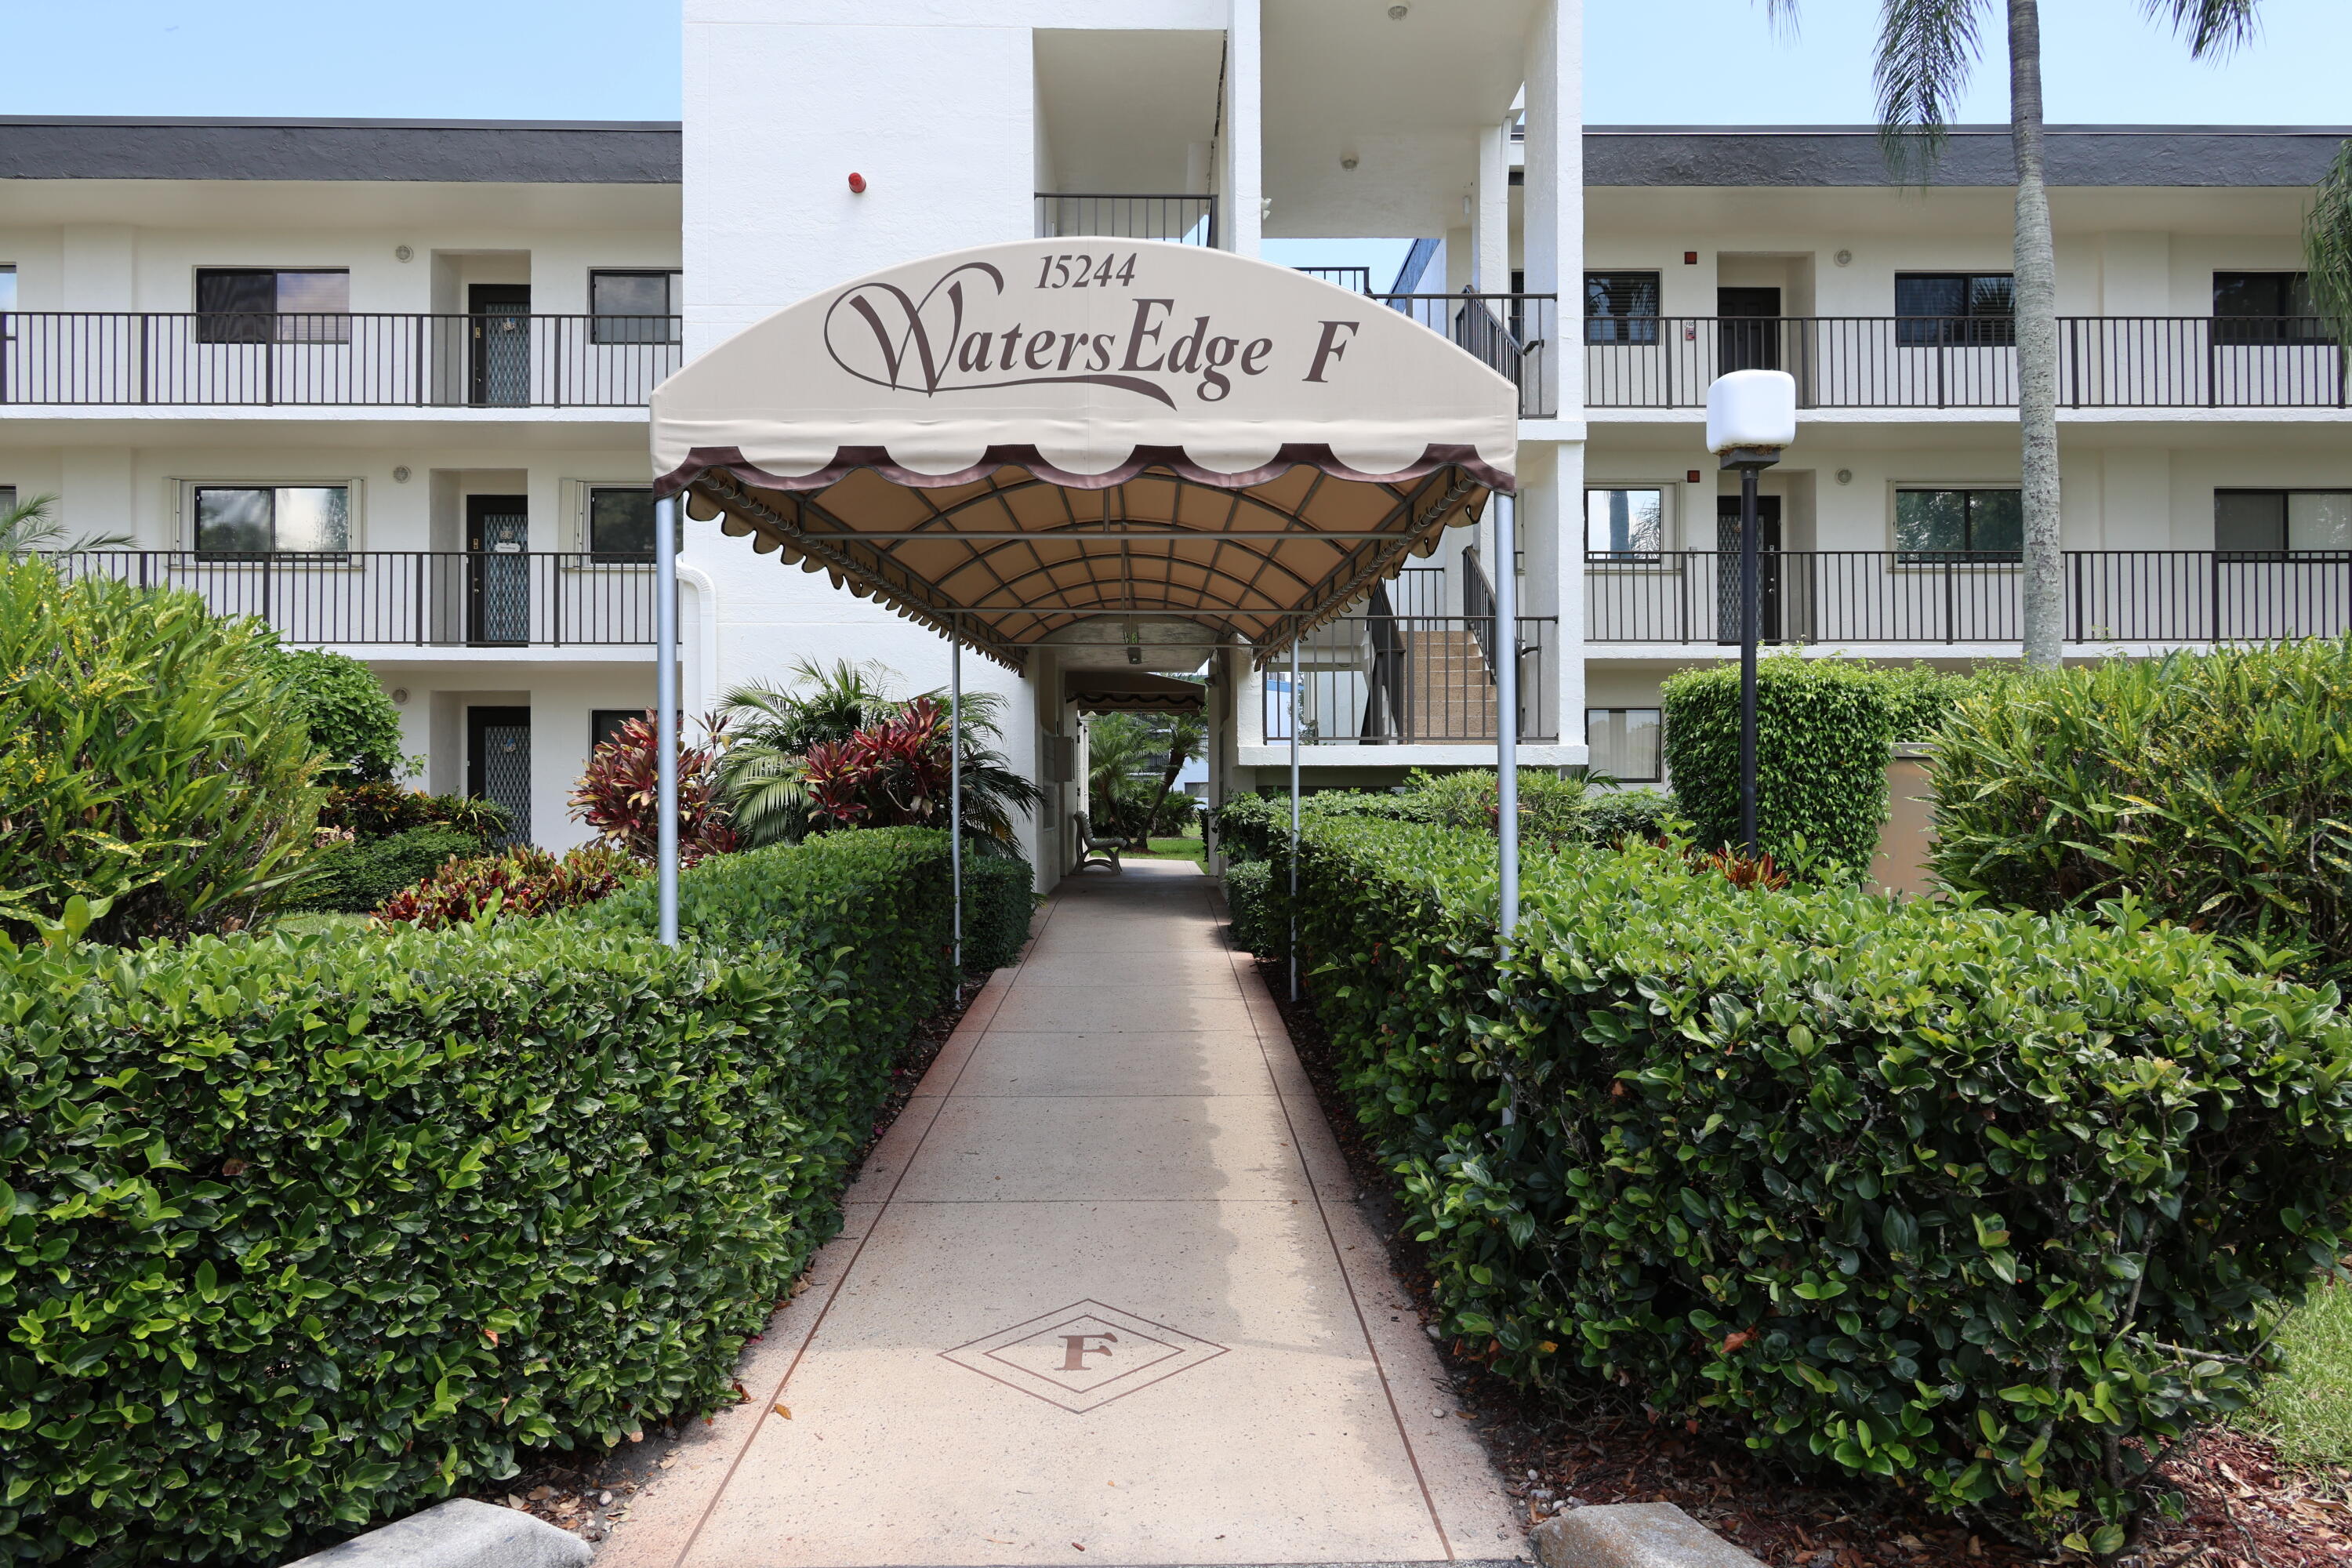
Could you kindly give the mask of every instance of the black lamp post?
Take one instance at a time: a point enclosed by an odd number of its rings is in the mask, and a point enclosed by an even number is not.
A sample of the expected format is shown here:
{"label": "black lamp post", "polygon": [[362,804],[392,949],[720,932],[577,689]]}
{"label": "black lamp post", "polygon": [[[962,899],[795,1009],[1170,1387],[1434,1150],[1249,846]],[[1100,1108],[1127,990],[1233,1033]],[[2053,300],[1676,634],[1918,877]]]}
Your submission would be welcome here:
{"label": "black lamp post", "polygon": [[1752,859],[1759,852],[1758,795],[1758,671],[1761,594],[1758,490],[1759,471],[1776,464],[1795,436],[1795,388],[1792,376],[1779,371],[1742,370],[1721,376],[1710,386],[1707,407],[1708,448],[1718,456],[1720,468],[1738,470],[1741,483],[1740,560],[1741,725],[1739,767],[1742,851]]}

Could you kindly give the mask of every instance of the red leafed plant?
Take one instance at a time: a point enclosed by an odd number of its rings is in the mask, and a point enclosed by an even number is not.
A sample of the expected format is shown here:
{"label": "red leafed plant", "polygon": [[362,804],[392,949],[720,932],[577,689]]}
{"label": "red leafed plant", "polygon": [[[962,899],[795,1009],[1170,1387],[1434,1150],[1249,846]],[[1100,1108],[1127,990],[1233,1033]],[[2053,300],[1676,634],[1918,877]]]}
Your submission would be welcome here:
{"label": "red leafed plant", "polygon": [[813,745],[805,754],[804,787],[819,813],[844,826],[865,827],[932,825],[949,812],[951,762],[945,713],[928,698],[916,698],[901,710],[840,741]]}
{"label": "red leafed plant", "polygon": [[[572,816],[595,829],[603,839],[641,862],[652,863],[657,851],[657,743],[653,716],[626,720],[618,733],[594,749],[587,769],[569,797]],[[707,856],[734,851],[739,844],[715,788],[724,720],[705,718],[703,745],[690,747],[681,743],[678,757],[679,853],[681,864],[690,866]]]}
{"label": "red leafed plant", "polygon": [[385,929],[407,923],[430,931],[478,919],[495,902],[499,914],[527,917],[596,901],[615,892],[644,872],[639,865],[619,850],[596,844],[575,848],[560,858],[537,847],[517,847],[500,855],[463,858],[454,857],[431,876],[386,900],[375,912],[376,924]]}
{"label": "red leafed plant", "polygon": [[1779,866],[1770,854],[1763,853],[1752,858],[1735,848],[1727,847],[1709,853],[1691,852],[1691,860],[1696,867],[1717,870],[1734,886],[1744,889],[1760,888],[1767,890],[1779,890],[1790,885],[1790,874]]}

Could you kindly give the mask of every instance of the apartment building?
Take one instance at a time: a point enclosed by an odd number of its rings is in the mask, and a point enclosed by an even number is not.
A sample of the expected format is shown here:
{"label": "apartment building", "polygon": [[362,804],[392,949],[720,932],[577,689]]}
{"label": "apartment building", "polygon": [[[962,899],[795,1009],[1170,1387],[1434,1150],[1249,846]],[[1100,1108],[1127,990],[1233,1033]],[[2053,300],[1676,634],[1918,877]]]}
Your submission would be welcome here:
{"label": "apartment building", "polygon": [[[0,487],[60,496],[71,528],[131,533],[133,546],[70,565],[184,584],[370,662],[401,702],[429,784],[521,804],[541,843],[575,841],[562,799],[599,730],[651,697],[651,521],[645,396],[669,373],[794,301],[926,256],[1031,237],[1159,242],[1264,256],[1269,241],[1414,238],[1399,274],[1320,268],[1324,281],[1444,336],[1518,388],[1518,488],[1298,646],[1297,672],[1186,617],[1134,610],[1067,626],[1008,666],[965,660],[968,688],[998,691],[1014,761],[1054,787],[1028,842],[1045,884],[1073,864],[1087,711],[1132,675],[1207,677],[1213,796],[1286,777],[1294,734],[1308,786],[1392,783],[1409,767],[1491,763],[1498,663],[1516,660],[1523,760],[1657,777],[1657,682],[1672,669],[1727,658],[1735,528],[1701,434],[1706,382],[1733,367],[1789,369],[1803,402],[1799,442],[1765,481],[1766,636],[1810,652],[1958,663],[2017,655],[2016,460],[2006,133],[1963,131],[1929,184],[1893,182],[1867,128],[1583,128],[1575,7],[1548,1],[1159,0],[820,6],[689,0],[684,126],[17,121],[1,128]],[[2137,127],[2053,132],[2071,656],[2339,631],[2352,619],[2352,476],[2344,362],[2296,291],[2300,206],[2345,131]],[[878,659],[911,691],[947,682],[946,640],[698,521],[684,527],[682,653],[688,714],[804,660]],[[1495,521],[1514,521],[1517,628],[1496,629]]]}

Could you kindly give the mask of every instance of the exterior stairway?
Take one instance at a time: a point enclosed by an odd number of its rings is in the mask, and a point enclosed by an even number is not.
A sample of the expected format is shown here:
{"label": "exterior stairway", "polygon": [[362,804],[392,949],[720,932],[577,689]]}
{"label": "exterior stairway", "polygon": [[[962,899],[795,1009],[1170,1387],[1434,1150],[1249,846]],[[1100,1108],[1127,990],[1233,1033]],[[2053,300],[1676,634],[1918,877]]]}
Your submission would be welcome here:
{"label": "exterior stairway", "polygon": [[1402,632],[1407,733],[1416,741],[1492,740],[1497,733],[1496,690],[1485,655],[1473,632],[1465,627],[1413,629],[1409,622]]}

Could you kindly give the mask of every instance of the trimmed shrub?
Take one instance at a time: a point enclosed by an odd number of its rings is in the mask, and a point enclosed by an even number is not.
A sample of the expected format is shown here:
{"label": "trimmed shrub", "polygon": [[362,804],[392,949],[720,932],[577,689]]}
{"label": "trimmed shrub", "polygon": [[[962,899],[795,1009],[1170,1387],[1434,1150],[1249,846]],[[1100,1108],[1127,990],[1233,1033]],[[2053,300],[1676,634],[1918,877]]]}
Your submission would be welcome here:
{"label": "trimmed shrub", "polygon": [[[1287,793],[1271,792],[1232,795],[1213,814],[1223,851],[1229,859],[1264,859],[1286,849],[1289,831],[1289,807]],[[1395,821],[1427,821],[1428,808],[1424,802],[1394,794],[1328,789],[1301,798],[1301,821],[1343,816]]]}
{"label": "trimmed shrub", "polygon": [[1321,820],[1307,830],[1301,859],[1301,947],[1357,1112],[1397,1171],[1452,1331],[1501,1373],[1536,1388],[1583,1378],[1632,1384],[1661,1420],[1727,1428],[1792,1466],[1887,1481],[1948,1509],[2003,1506],[2074,1550],[2116,1551],[2152,1456],[2197,1424],[2244,1405],[2259,1379],[2273,1320],[2345,1251],[2352,1221],[2352,1033],[2333,994],[2242,973],[2211,942],[2184,930],[1874,899],[1853,888],[1742,889],[1672,846],[1529,856],[1513,959],[1497,973],[1493,841],[1425,827]]}
{"label": "trimmed shrub", "polygon": [[1582,838],[1601,847],[1614,847],[1628,839],[1654,840],[1664,835],[1675,814],[1674,801],[1662,792],[1645,788],[1592,791],[1585,799],[1582,815]]}
{"label": "trimmed shrub", "polygon": [[646,873],[642,866],[616,849],[597,845],[576,847],[560,858],[533,846],[518,846],[499,855],[449,860],[416,884],[391,895],[375,912],[378,923],[386,927],[407,924],[432,931],[479,919],[490,912],[526,918],[588,904],[608,897]]}
{"label": "trimmed shrub", "polygon": [[1230,862],[1223,875],[1223,889],[1230,919],[1230,939],[1234,946],[1249,951],[1261,959],[1274,960],[1283,956],[1288,941],[1286,928],[1276,928],[1269,923],[1272,863],[1263,859]]}
{"label": "trimmed shrub", "polygon": [[396,894],[427,878],[450,859],[480,857],[487,846],[478,835],[445,826],[421,826],[383,837],[330,844],[320,849],[305,866],[306,876],[289,901],[288,908],[370,913]]}
{"label": "trimmed shrub", "polygon": [[[1493,770],[1468,770],[1436,776],[1415,769],[1403,799],[1412,814],[1405,819],[1426,821],[1451,827],[1477,829],[1491,834],[1498,833],[1500,817],[1498,774]],[[1584,816],[1590,786],[1581,777],[1564,778],[1549,771],[1522,768],[1518,772],[1518,813],[1522,842],[1562,843],[1582,839],[1586,830]]]}
{"label": "trimmed shrub", "polygon": [[976,855],[968,846],[964,858],[964,967],[968,973],[981,975],[1014,963],[1025,942],[1036,905],[1034,870],[1026,860]]}
{"label": "trimmed shrub", "polygon": [[386,781],[364,781],[336,785],[329,790],[317,816],[318,826],[350,831],[362,842],[426,827],[451,827],[487,843],[502,838],[512,829],[506,809],[487,799],[460,795],[432,795]]}
{"label": "trimmed shrub", "polygon": [[2101,663],[2042,674],[1979,679],[1946,717],[1931,766],[1937,828],[1930,867],[1946,887],[2029,910],[2085,909],[2128,895],[2153,914],[2252,945],[2256,965],[2352,981],[2352,649],[2346,638]]}
{"label": "trimmed shrub", "polygon": [[[1758,681],[1758,847],[1784,863],[1824,862],[1858,875],[1871,864],[1888,806],[1885,775],[1895,721],[1885,676],[1869,667],[1789,652],[1760,660]],[[1702,847],[1737,844],[1740,838],[1739,673],[1735,667],[1679,671],[1662,684],[1664,758],[1678,807]]]}
{"label": "trimmed shrub", "polygon": [[692,942],[673,952],[646,940],[651,901],[627,894],[570,915],[427,934],[200,939],[179,947],[0,949],[0,1067],[10,1112],[0,1123],[0,1194],[13,1208],[0,1279],[10,1329],[0,1430],[0,1555],[19,1563],[281,1562],[304,1546],[514,1472],[527,1447],[601,1450],[652,1425],[732,1404],[735,1359],[838,1221],[836,1196],[886,1091],[897,1047],[942,994],[947,854],[939,835],[866,833],[714,860],[681,879]]}
{"label": "trimmed shrub", "polygon": [[320,793],[310,782],[317,759],[286,688],[270,675],[270,635],[256,621],[214,617],[196,595],[95,578],[62,584],[45,562],[0,562],[0,935],[23,942],[62,918],[71,899],[87,901],[89,940],[115,943],[237,928],[277,907],[309,849]]}
{"label": "trimmed shrub", "polygon": [[403,754],[401,714],[372,671],[359,659],[319,649],[273,647],[268,660],[274,675],[284,684],[314,748],[322,755],[321,782],[388,781],[414,771],[422,763]]}

